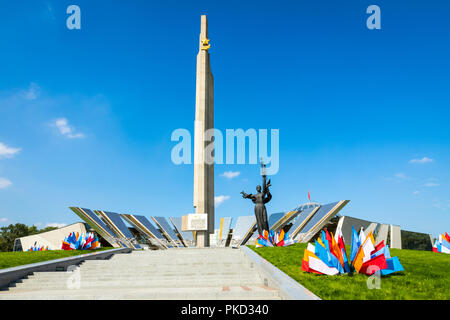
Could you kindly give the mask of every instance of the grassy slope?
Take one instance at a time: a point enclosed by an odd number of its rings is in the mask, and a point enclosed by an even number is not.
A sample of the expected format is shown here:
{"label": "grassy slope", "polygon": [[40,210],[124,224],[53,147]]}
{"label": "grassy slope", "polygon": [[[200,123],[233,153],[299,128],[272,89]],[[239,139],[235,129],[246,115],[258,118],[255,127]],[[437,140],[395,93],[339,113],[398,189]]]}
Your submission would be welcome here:
{"label": "grassy slope", "polygon": [[[301,262],[307,244],[295,244],[288,247],[271,247],[257,248],[248,246],[253,250],[304,286],[323,299],[441,299],[450,300],[450,255],[421,251],[391,249],[391,256],[397,256],[406,271],[386,276],[381,278],[381,289],[367,289],[367,282],[368,276],[362,274],[329,276],[313,274],[301,271]],[[347,253],[351,252],[348,247]]]}
{"label": "grassy slope", "polygon": [[46,261],[56,259],[64,258],[94,252],[104,250],[113,249],[106,247],[93,250],[69,250],[71,251],[61,250],[38,251],[30,252],[0,252],[0,269],[8,268],[23,265]]}

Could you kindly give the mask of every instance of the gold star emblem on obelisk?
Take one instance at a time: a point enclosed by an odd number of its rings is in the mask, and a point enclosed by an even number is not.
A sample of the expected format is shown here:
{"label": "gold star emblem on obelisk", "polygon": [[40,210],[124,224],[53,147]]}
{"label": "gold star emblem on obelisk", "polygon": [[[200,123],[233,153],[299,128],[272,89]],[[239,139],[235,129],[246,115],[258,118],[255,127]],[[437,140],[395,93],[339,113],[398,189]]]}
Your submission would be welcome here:
{"label": "gold star emblem on obelisk", "polygon": [[201,40],[202,46],[201,50],[202,49],[203,50],[207,50],[212,46],[209,43],[210,40],[206,38],[206,39]]}

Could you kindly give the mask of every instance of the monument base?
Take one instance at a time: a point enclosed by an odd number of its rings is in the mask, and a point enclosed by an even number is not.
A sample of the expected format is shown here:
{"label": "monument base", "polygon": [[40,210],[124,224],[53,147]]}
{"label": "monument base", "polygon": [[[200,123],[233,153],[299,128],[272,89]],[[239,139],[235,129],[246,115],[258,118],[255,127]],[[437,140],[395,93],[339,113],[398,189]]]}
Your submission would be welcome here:
{"label": "monument base", "polygon": [[196,247],[199,248],[209,247],[210,246],[209,235],[208,231],[197,231],[196,238]]}

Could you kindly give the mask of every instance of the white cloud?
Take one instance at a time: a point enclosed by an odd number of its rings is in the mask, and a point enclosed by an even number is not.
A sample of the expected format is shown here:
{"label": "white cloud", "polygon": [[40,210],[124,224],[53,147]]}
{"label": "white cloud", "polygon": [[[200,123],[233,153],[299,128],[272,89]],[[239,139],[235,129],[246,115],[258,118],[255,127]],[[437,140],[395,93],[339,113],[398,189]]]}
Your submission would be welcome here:
{"label": "white cloud", "polygon": [[1,142],[0,143],[0,158],[4,157],[5,158],[10,158],[12,157],[22,149],[18,148],[13,148],[9,147]]}
{"label": "white cloud", "polygon": [[75,133],[73,127],[69,126],[68,121],[66,118],[59,118],[54,121],[53,124],[58,130],[60,134],[66,137],[71,139],[76,138],[84,138],[85,136],[84,134],[80,133]]}
{"label": "white cloud", "polygon": [[36,83],[32,82],[27,90],[23,91],[23,97],[27,100],[35,100],[39,97],[40,93],[40,88]]}
{"label": "white cloud", "polygon": [[231,171],[227,171],[225,172],[220,176],[226,177],[228,179],[232,179],[240,175],[240,172],[238,171],[235,172]]}
{"label": "white cloud", "polygon": [[54,227],[61,228],[66,226],[68,224],[64,223],[58,223],[54,222],[56,223],[48,223],[44,226],[47,227]]}
{"label": "white cloud", "polygon": [[413,194],[415,195],[417,195],[421,192],[417,191],[414,191]]}
{"label": "white cloud", "polygon": [[5,178],[1,177],[0,178],[0,189],[3,189],[8,187],[13,184],[12,183],[11,181]]}
{"label": "white cloud", "polygon": [[421,164],[430,163],[434,161],[433,159],[426,157],[421,158],[423,159],[413,159],[409,161],[410,163],[415,164]]}
{"label": "white cloud", "polygon": [[432,204],[433,207],[440,209],[442,209],[442,202],[438,200],[434,200],[434,202]]}
{"label": "white cloud", "polygon": [[0,218],[0,223],[4,223],[8,221],[8,218]]}
{"label": "white cloud", "polygon": [[426,187],[435,187],[440,185],[437,183],[432,182],[428,182],[423,185]]}
{"label": "white cloud", "polygon": [[396,176],[394,177],[401,179],[407,179],[407,176],[403,173],[398,173],[394,175]]}
{"label": "white cloud", "polygon": [[231,198],[230,197],[230,196],[221,195],[219,196],[214,197],[215,208],[216,207],[218,207],[220,205],[225,201]]}

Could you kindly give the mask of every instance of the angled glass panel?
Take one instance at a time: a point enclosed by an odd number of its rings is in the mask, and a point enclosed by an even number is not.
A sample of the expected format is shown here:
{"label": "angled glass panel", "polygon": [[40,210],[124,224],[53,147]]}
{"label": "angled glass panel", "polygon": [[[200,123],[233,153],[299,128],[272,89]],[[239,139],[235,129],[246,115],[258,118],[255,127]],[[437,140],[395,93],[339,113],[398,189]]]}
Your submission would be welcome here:
{"label": "angled glass panel", "polygon": [[242,216],[237,219],[235,227],[233,230],[233,234],[232,239],[234,240],[238,240],[243,239],[255,224],[256,220],[255,216]]}
{"label": "angled glass panel", "polygon": [[142,247],[138,244],[131,241],[134,237],[130,230],[128,228],[123,221],[119,214],[111,212],[99,211],[97,211],[102,218],[105,219],[106,222],[110,224],[111,228],[114,230],[118,230],[118,236],[122,238],[123,237],[127,239],[126,242],[126,246],[130,246],[134,249],[142,249]]}
{"label": "angled glass panel", "polygon": [[194,240],[193,235],[193,233],[188,231],[182,231],[182,218],[180,217],[172,217],[170,219],[177,231],[185,240],[189,240],[192,241]]}
{"label": "angled glass panel", "polygon": [[222,226],[221,235],[219,240],[227,240],[230,230],[231,222],[232,218],[230,217],[224,217],[223,219]]}
{"label": "angled glass panel", "polygon": [[164,240],[165,238],[160,232],[145,216],[137,215],[133,215],[136,219],[137,220],[145,227],[157,238],[161,240]]}
{"label": "angled glass panel", "polygon": [[[108,233],[109,233],[109,236],[115,238],[115,233],[98,217],[92,210],[84,208],[81,208],[87,216],[102,228]],[[91,227],[95,229],[94,226],[91,226]]]}
{"label": "angled glass panel", "polygon": [[69,207],[72,211],[80,217],[88,226],[94,230],[114,247],[120,246],[119,239],[115,235],[111,229],[102,221],[100,219],[94,212],[89,209],[82,208],[76,207]]}
{"label": "angled glass panel", "polygon": [[119,214],[111,212],[108,212],[104,211],[104,214],[109,218],[116,228],[120,230],[120,231],[125,237],[130,239],[134,237],[128,228],[123,221]]}
{"label": "angled glass panel", "polygon": [[[141,233],[144,237],[148,239],[151,245],[156,246],[163,249],[173,247],[167,244],[165,239],[160,233],[145,217],[139,215],[140,221],[136,216],[128,214],[121,214],[120,216],[129,223],[136,228],[137,231]],[[146,223],[146,225],[143,224]]]}
{"label": "angled glass panel", "polygon": [[311,213],[315,208],[316,207],[311,207],[304,210],[294,219],[292,223],[293,223],[292,227],[289,229],[288,233],[289,237],[293,232],[297,230],[300,225],[305,222],[305,221]]}
{"label": "angled glass panel", "polygon": [[333,202],[333,203],[322,205],[307,224],[305,226],[301,231],[301,233],[306,233],[310,231],[316,224],[320,222],[320,220],[326,216],[338,203],[339,202]]}
{"label": "angled glass panel", "polygon": [[275,213],[271,214],[268,218],[269,229],[271,229],[275,223],[277,223],[285,214],[285,212],[281,212],[279,213]]}
{"label": "angled glass panel", "polygon": [[178,237],[172,228],[164,217],[153,217],[156,221],[161,227],[170,237],[171,239],[175,241],[178,240]]}

